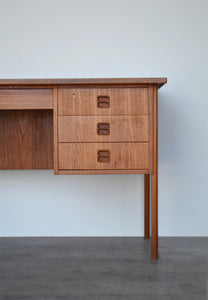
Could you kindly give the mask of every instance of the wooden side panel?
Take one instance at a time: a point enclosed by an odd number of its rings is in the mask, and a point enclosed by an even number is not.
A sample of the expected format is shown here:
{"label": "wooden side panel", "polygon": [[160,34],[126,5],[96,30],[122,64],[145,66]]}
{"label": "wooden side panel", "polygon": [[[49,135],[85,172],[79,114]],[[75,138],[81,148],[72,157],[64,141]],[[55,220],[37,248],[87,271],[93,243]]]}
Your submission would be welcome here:
{"label": "wooden side panel", "polygon": [[53,131],[54,149],[54,175],[58,174],[58,124],[57,107],[58,104],[57,99],[57,87],[54,87],[53,92],[53,103],[54,107],[53,112]]}
{"label": "wooden side panel", "polygon": [[[59,142],[127,142],[148,141],[149,137],[148,130],[148,116],[136,115],[138,116],[59,116],[59,126],[58,124],[59,132]],[[101,129],[103,125],[104,130]]]}
{"label": "wooden side panel", "polygon": [[0,169],[53,169],[53,114],[52,110],[20,110],[16,111],[12,110],[0,111]]}
{"label": "wooden side panel", "polygon": [[149,87],[149,127],[148,125],[149,133],[149,161],[151,173],[153,172],[153,162],[154,162],[153,158],[154,148],[153,149],[154,143],[154,123],[153,125],[154,119],[154,88],[153,84],[150,84]]}
{"label": "wooden side panel", "polygon": [[0,110],[9,110],[9,109],[13,110],[17,109],[21,110],[28,109],[53,109],[53,90],[48,88],[14,88],[12,89],[0,89]]}
{"label": "wooden side panel", "polygon": [[[78,89],[74,88],[58,88],[58,114],[61,115],[125,115],[148,114],[148,87],[144,87],[142,88],[82,88]],[[101,103],[102,104],[98,104],[99,98]],[[103,96],[103,102],[101,101]]]}
{"label": "wooden side panel", "polygon": [[59,143],[59,169],[149,169],[148,147],[148,143]]}

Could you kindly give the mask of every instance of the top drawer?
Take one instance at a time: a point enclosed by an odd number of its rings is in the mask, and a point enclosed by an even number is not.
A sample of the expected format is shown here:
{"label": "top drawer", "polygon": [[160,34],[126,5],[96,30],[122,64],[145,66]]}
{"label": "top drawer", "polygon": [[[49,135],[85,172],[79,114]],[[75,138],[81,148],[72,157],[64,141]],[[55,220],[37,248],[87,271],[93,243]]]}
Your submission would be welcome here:
{"label": "top drawer", "polygon": [[45,88],[14,88],[10,89],[0,89],[0,110],[16,110],[37,109],[53,109],[53,89]]}
{"label": "top drawer", "polygon": [[77,89],[69,88],[58,88],[58,114],[61,115],[127,115],[148,114],[148,87],[142,87],[140,88],[81,88]]}

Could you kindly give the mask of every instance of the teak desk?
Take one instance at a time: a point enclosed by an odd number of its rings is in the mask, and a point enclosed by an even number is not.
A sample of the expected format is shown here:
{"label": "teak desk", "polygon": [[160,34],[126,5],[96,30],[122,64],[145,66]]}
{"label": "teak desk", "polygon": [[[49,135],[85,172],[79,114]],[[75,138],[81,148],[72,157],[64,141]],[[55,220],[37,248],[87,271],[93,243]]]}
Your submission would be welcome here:
{"label": "teak desk", "polygon": [[158,259],[158,140],[157,136],[158,126],[158,89],[167,82],[167,78],[140,78],[116,79],[109,79],[4,79],[0,80],[0,169],[54,169],[54,174],[144,174],[144,237],[149,239],[150,207],[150,174],[151,176],[151,259]]}

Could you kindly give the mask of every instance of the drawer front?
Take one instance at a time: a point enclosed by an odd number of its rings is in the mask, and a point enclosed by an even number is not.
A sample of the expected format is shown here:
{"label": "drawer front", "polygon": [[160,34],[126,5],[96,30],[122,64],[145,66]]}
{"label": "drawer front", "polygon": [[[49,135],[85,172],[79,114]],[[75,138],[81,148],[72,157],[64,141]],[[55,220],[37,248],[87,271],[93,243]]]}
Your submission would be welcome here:
{"label": "drawer front", "polygon": [[58,88],[58,114],[61,115],[127,115],[148,114],[148,87],[139,88],[82,88],[78,89],[68,88]]}
{"label": "drawer front", "polygon": [[136,169],[140,169],[144,170],[149,169],[149,143],[59,143],[59,170],[94,170],[98,169],[115,170]]}
{"label": "drawer front", "polygon": [[24,88],[26,89],[20,88],[16,88],[18,89],[0,89],[0,109],[2,110],[7,109],[5,110],[14,109],[22,109],[20,110],[27,109],[53,109],[53,89],[41,88],[43,89],[37,88]]}
{"label": "drawer front", "polygon": [[129,142],[148,141],[148,116],[144,115],[139,115],[135,116],[59,116],[58,130],[59,132],[58,138],[59,142]]}

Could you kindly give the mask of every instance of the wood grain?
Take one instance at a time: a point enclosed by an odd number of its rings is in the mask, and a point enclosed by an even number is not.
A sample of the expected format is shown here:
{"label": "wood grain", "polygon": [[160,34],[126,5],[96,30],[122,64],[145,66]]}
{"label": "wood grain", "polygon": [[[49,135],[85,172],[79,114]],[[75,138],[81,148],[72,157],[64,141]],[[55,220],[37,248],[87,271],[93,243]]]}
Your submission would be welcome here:
{"label": "wood grain", "polygon": [[53,169],[53,114],[52,110],[20,110],[16,111],[12,110],[0,111],[0,169]]}
{"label": "wood grain", "polygon": [[[127,142],[148,141],[149,139],[148,120],[148,116],[59,116],[58,121],[59,119],[58,129],[59,127],[59,142]],[[109,124],[109,134],[105,135],[100,135],[98,131],[98,124]]]}
{"label": "wood grain", "polygon": [[53,109],[53,104],[52,89],[46,89],[48,88],[43,89],[35,88],[31,89],[27,88],[23,89],[17,88],[15,89],[0,89],[0,110],[6,110],[13,109],[11,110],[20,109],[20,110],[27,109]]}
{"label": "wood grain", "polygon": [[[149,169],[148,150],[148,143],[59,143],[59,169],[111,169]],[[98,162],[98,150],[110,151],[110,162],[105,163]]]}
{"label": "wood grain", "polygon": [[[95,88],[84,88],[80,89],[72,88],[58,88],[58,114],[61,115],[112,115],[127,115],[148,114],[148,88]],[[109,108],[98,108],[98,96],[105,96],[110,98],[110,104]]]}

